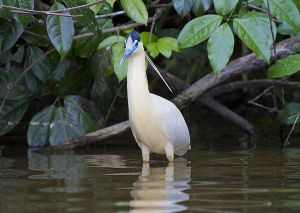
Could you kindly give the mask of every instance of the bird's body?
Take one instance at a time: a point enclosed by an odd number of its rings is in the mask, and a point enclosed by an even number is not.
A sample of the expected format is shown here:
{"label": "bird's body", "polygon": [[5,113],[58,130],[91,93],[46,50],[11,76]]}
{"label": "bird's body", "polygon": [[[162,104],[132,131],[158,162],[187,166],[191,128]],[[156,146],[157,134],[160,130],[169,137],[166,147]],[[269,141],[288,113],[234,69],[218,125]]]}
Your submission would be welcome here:
{"label": "bird's body", "polygon": [[134,54],[129,57],[127,81],[129,117],[130,126],[136,141],[142,150],[143,158],[144,161],[149,161],[150,152],[161,154],[166,154],[169,161],[173,161],[174,157],[174,154],[181,156],[186,153],[186,151],[190,149],[190,137],[187,125],[181,113],[173,103],[161,97],[149,92],[145,64],[145,53],[142,42],[139,42]]}

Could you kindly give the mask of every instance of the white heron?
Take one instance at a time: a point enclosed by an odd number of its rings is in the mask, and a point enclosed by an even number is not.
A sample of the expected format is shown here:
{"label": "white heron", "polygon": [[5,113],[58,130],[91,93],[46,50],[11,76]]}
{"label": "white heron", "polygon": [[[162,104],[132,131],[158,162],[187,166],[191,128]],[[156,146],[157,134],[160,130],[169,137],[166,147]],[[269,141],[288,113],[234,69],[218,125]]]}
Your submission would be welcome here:
{"label": "white heron", "polygon": [[127,90],[128,94],[129,121],[133,135],[142,152],[143,161],[148,162],[150,158],[150,153],[166,154],[168,160],[173,162],[174,154],[182,156],[191,148],[189,131],[185,121],[179,109],[171,102],[161,97],[149,92],[146,70],[145,56],[154,68],[167,86],[169,88],[157,69],[145,52],[138,32],[132,31],[127,37],[125,41],[125,53],[120,63],[121,63],[128,58]]}

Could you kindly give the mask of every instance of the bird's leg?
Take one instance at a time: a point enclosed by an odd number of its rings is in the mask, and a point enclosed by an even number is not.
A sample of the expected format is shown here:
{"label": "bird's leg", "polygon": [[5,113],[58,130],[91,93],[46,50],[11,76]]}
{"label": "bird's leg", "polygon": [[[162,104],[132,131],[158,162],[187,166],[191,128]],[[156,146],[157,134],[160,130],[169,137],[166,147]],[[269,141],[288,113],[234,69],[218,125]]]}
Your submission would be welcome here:
{"label": "bird's leg", "polygon": [[149,162],[150,156],[150,152],[147,146],[146,146],[142,144],[141,145],[142,155],[144,163],[145,162]]}
{"label": "bird's leg", "polygon": [[164,148],[165,152],[166,155],[168,160],[171,161],[175,160],[174,159],[174,150],[173,146],[169,141]]}

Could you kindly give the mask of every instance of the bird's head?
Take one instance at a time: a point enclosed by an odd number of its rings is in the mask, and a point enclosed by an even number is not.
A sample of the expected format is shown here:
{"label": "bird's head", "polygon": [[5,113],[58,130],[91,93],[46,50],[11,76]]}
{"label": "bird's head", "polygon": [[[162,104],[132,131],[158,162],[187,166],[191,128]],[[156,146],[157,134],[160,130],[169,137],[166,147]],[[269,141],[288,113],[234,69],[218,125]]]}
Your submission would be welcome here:
{"label": "bird's head", "polygon": [[121,60],[120,64],[121,64],[130,56],[134,53],[137,48],[140,41],[140,34],[136,31],[133,30],[133,31],[129,33],[125,40],[125,52]]}

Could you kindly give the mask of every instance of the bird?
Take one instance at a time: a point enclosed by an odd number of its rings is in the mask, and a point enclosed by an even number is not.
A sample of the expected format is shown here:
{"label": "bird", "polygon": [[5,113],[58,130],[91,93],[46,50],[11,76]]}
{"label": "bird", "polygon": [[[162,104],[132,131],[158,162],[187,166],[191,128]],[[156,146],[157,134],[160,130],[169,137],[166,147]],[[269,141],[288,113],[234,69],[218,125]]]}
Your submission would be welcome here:
{"label": "bird", "polygon": [[121,64],[128,59],[127,82],[128,112],[129,110],[129,123],[135,140],[142,152],[142,158],[144,162],[149,162],[150,158],[150,153],[165,154],[169,162],[174,160],[174,155],[183,156],[187,151],[191,149],[190,142],[190,136],[188,127],[182,114],[178,108],[170,101],[164,98],[149,92],[148,82],[146,72],[145,57],[162,79],[169,89],[170,88],[157,69],[145,51],[141,40],[140,35],[137,31],[133,30],[128,35],[125,40],[125,51],[120,63]]}

